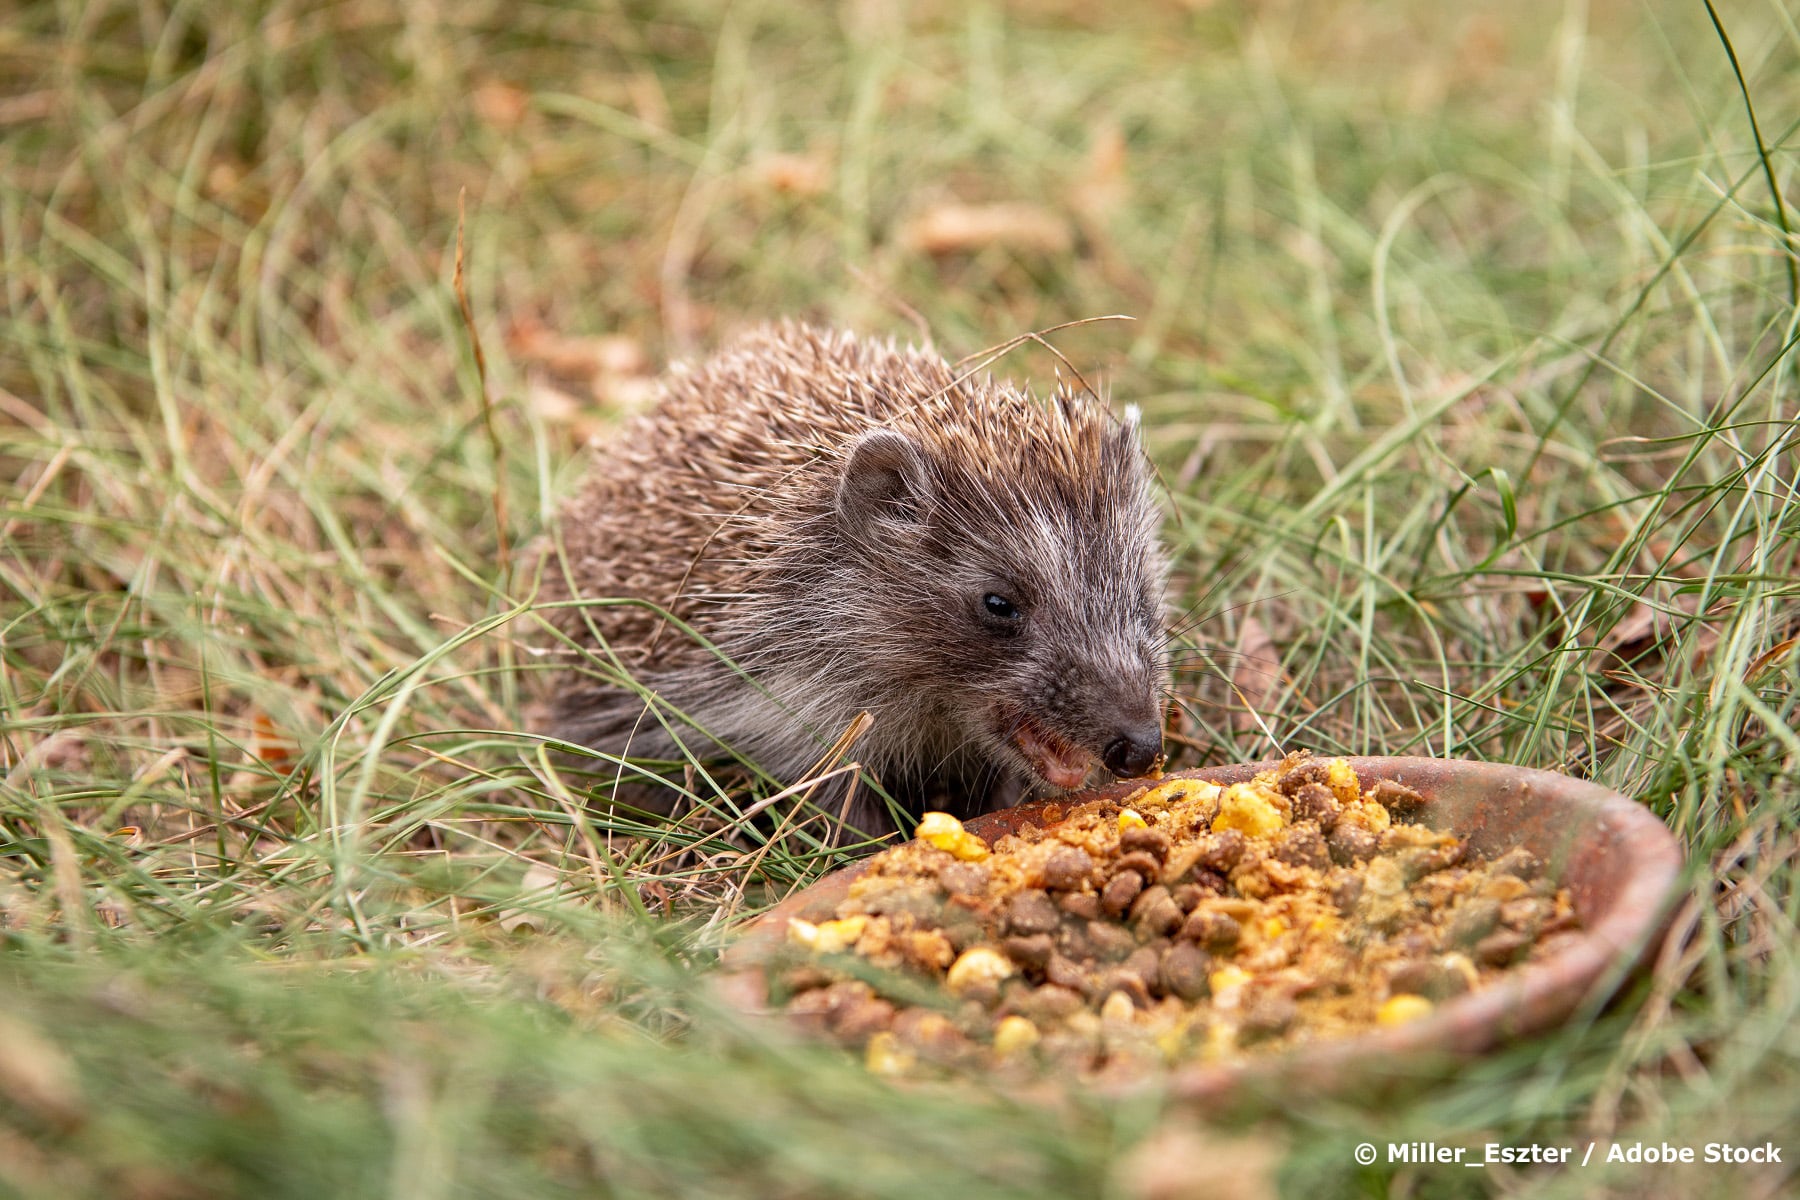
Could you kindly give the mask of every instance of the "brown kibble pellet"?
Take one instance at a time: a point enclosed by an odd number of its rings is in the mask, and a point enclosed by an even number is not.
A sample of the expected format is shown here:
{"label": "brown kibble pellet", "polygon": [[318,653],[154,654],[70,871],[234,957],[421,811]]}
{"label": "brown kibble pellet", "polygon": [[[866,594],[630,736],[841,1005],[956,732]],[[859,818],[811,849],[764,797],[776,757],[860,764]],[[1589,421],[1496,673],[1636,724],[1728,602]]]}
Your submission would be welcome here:
{"label": "brown kibble pellet", "polygon": [[1284,773],[1276,784],[1276,788],[1281,794],[1293,797],[1302,789],[1309,785],[1327,785],[1329,771],[1328,760],[1311,759]]}
{"label": "brown kibble pellet", "polygon": [[887,1000],[871,997],[839,1008],[830,1016],[830,1028],[832,1033],[848,1044],[861,1045],[876,1033],[888,1029],[896,1020],[896,1007]]}
{"label": "brown kibble pellet", "polygon": [[914,1007],[903,1012],[892,1021],[894,1037],[933,1061],[951,1063],[973,1049],[970,1041],[951,1020],[938,1013]]}
{"label": "brown kibble pellet", "polygon": [[1473,954],[1477,962],[1490,966],[1500,966],[1509,964],[1518,958],[1529,948],[1530,940],[1525,934],[1516,931],[1501,929],[1478,941],[1473,948]]}
{"label": "brown kibble pellet", "polygon": [[782,972],[777,978],[778,991],[790,995],[826,987],[835,979],[832,973],[819,965],[811,963],[805,963]]}
{"label": "brown kibble pellet", "polygon": [[1078,847],[1065,847],[1052,853],[1045,862],[1043,871],[1044,887],[1056,891],[1073,891],[1084,887],[1094,872],[1094,861],[1086,851]]}
{"label": "brown kibble pellet", "polygon": [[1025,936],[1014,935],[1003,940],[1001,948],[1011,960],[1020,965],[1041,970],[1046,966],[1055,948],[1054,940],[1047,932]]}
{"label": "brown kibble pellet", "polygon": [[1219,952],[1233,948],[1239,943],[1241,936],[1241,927],[1238,921],[1226,913],[1199,909],[1188,917],[1179,934],[1180,939],[1193,941],[1205,948]]}
{"label": "brown kibble pellet", "polygon": [[1129,931],[1116,924],[1105,921],[1088,922],[1086,929],[1087,943],[1096,958],[1103,961],[1117,961],[1123,959],[1137,948],[1137,940]]}
{"label": "brown kibble pellet", "polygon": [[988,888],[991,877],[988,867],[977,863],[955,862],[944,866],[937,873],[938,884],[950,895],[980,895]]}
{"label": "brown kibble pellet", "polygon": [[1205,897],[1218,893],[1197,883],[1185,883],[1171,889],[1171,897],[1183,913],[1191,913]]}
{"label": "brown kibble pellet", "polygon": [[1094,984],[1092,973],[1061,954],[1053,954],[1045,967],[1045,978],[1048,985],[1053,985],[1085,995],[1092,991]]}
{"label": "brown kibble pellet", "polygon": [[947,910],[942,931],[946,939],[954,950],[959,953],[983,939],[985,934],[981,924],[970,914],[953,914]]}
{"label": "brown kibble pellet", "polygon": [[1082,1009],[1084,1003],[1082,991],[1052,983],[1046,983],[1027,994],[1019,1003],[1020,1010],[1038,1021],[1047,1022],[1063,1019]]}
{"label": "brown kibble pellet", "polygon": [[1101,975],[1096,991],[1102,998],[1121,993],[1129,997],[1135,1007],[1139,1009],[1148,1008],[1151,1002],[1149,988],[1141,975],[1120,965],[1112,968]]}
{"label": "brown kibble pellet", "polygon": [[1329,854],[1334,863],[1345,866],[1366,861],[1374,855],[1378,848],[1378,841],[1375,835],[1361,825],[1346,821],[1339,821],[1326,837]]}
{"label": "brown kibble pellet", "polygon": [[1068,893],[1059,900],[1059,907],[1069,915],[1086,920],[1098,919],[1101,915],[1100,898],[1092,893]]}
{"label": "brown kibble pellet", "polygon": [[1208,977],[1212,964],[1211,956],[1190,941],[1179,941],[1163,953],[1160,964],[1160,979],[1163,990],[1191,1003],[1203,999],[1208,993]]}
{"label": "brown kibble pellet", "polygon": [[1145,984],[1146,989],[1152,988],[1158,983],[1160,976],[1160,953],[1158,949],[1150,946],[1140,946],[1121,964],[1120,969],[1136,976]]}
{"label": "brown kibble pellet", "polygon": [[1157,829],[1146,827],[1132,827],[1123,831],[1120,836],[1120,846],[1125,853],[1142,852],[1150,854],[1159,864],[1166,859],[1171,847],[1171,840],[1167,834]]}
{"label": "brown kibble pellet", "polygon": [[1144,878],[1135,871],[1127,870],[1115,875],[1108,883],[1101,897],[1100,906],[1105,915],[1116,917],[1126,912],[1144,888]]}
{"label": "brown kibble pellet", "polygon": [[1377,781],[1363,793],[1365,798],[1380,804],[1396,816],[1409,816],[1425,806],[1425,800],[1415,789],[1393,780],[1385,779]]}
{"label": "brown kibble pellet", "polygon": [[1205,867],[1222,874],[1228,874],[1239,862],[1243,856],[1248,843],[1243,834],[1236,830],[1224,830],[1210,835],[1205,844],[1206,850],[1201,862]]}
{"label": "brown kibble pellet", "polygon": [[1173,899],[1168,888],[1158,884],[1144,890],[1133,905],[1129,915],[1133,923],[1153,936],[1167,936],[1182,927],[1185,915]]}
{"label": "brown kibble pellet", "polygon": [[1331,866],[1331,858],[1325,837],[1316,824],[1309,821],[1292,826],[1285,835],[1276,852],[1276,858],[1291,865],[1311,867],[1322,872]]}
{"label": "brown kibble pellet", "polygon": [[1061,927],[1061,915],[1047,893],[1038,889],[1027,889],[1014,896],[1007,909],[1007,923],[1011,932],[1024,935],[1053,933]]}
{"label": "brown kibble pellet", "polygon": [[1310,821],[1327,831],[1335,825],[1341,812],[1341,805],[1330,788],[1321,783],[1306,783],[1293,793],[1292,819],[1296,822]]}
{"label": "brown kibble pellet", "polygon": [[1146,851],[1138,850],[1121,854],[1114,864],[1113,872],[1115,876],[1130,870],[1146,880],[1161,878],[1162,862],[1155,856]]}
{"label": "brown kibble pellet", "polygon": [[1210,869],[1196,870],[1192,878],[1192,882],[1203,889],[1210,896],[1225,896],[1230,888],[1230,881],[1225,875]]}
{"label": "brown kibble pellet", "polygon": [[881,893],[870,897],[865,906],[869,914],[896,916],[903,915],[910,918],[929,918],[938,913],[944,903],[936,889],[926,886],[892,887]]}

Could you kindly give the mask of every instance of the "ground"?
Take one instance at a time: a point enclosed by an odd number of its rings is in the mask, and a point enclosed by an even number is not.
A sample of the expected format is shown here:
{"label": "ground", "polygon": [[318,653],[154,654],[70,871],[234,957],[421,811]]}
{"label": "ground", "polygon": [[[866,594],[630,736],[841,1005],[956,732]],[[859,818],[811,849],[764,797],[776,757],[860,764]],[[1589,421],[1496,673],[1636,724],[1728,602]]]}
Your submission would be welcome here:
{"label": "ground", "polygon": [[[1250,1195],[1770,1195],[1790,1187],[1792,1164],[1445,1166],[1387,1161],[1387,1145],[1780,1145],[1800,1115],[1796,900],[1800,531],[1795,372],[1800,25],[1781,4],[1463,6],[1235,0],[1135,4],[728,4],[14,2],[0,5],[0,766],[0,1192],[24,1196],[1186,1196],[1196,1174]],[[658,369],[778,314],[933,340],[953,358],[1076,321],[994,364],[1043,388],[1070,371],[1141,410],[1170,508],[1185,762],[1244,761],[1290,749],[1476,757],[1581,773],[1640,799],[1675,830],[1694,865],[1669,948],[1614,1004],[1412,1094],[1373,1104],[1289,1097],[1226,1128],[1142,1099],[1042,1108],[970,1085],[901,1090],[719,1007],[705,972],[739,921],[844,859],[793,796],[761,827],[732,818],[758,796],[691,781],[713,816],[655,828],[580,805],[524,726],[532,682],[529,545],[582,471],[581,445],[644,401]]]}

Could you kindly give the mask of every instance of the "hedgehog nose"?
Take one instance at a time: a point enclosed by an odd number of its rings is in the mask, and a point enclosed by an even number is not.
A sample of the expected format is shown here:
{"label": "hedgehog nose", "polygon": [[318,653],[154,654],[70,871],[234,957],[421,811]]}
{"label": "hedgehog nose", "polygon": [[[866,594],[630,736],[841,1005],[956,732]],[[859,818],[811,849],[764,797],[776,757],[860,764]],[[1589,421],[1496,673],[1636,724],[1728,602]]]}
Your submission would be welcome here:
{"label": "hedgehog nose", "polygon": [[1121,733],[1105,746],[1102,755],[1104,766],[1116,776],[1123,778],[1140,776],[1150,769],[1161,751],[1162,741],[1160,729],[1150,728]]}

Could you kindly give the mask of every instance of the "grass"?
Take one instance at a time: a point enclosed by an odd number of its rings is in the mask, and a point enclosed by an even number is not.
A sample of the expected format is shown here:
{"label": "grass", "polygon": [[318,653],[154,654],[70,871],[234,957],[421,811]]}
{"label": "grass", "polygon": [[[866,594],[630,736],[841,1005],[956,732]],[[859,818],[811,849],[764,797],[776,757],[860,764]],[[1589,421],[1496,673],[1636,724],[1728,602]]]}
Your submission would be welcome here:
{"label": "grass", "polygon": [[[1796,904],[1800,564],[1792,201],[1800,110],[1800,28],[1780,5],[1679,6],[1148,4],[1102,22],[1082,6],[490,5],[475,0],[327,5],[70,0],[0,9],[0,961],[0,1192],[24,1196],[406,1195],[1173,1196],[1154,1164],[1227,1162],[1241,1195],[1776,1194],[1792,1168],[1358,1168],[1358,1141],[1779,1143],[1800,1125]],[[578,805],[523,730],[532,660],[508,634],[531,589],[519,554],[580,473],[579,442],[639,399],[654,368],[759,317],[794,313],[905,335],[921,321],[953,356],[1085,316],[1132,314],[1054,335],[1067,358],[1141,407],[1171,506],[1188,761],[1259,759],[1283,747],[1480,757],[1577,772],[1642,798],[1683,840],[1695,869],[1670,949],[1616,1005],[1382,1106],[1287,1098],[1249,1127],[1207,1127],[1149,1098],[1039,1110],[972,1086],[898,1090],[720,1009],[705,970],[737,921],[843,859],[792,795],[776,803],[787,837],[730,817],[755,799],[701,773],[694,790],[727,818],[656,827]],[[1054,234],[926,253],[915,221],[954,202],[1031,204]],[[468,302],[486,359],[486,400],[454,282],[460,199]],[[1058,362],[1027,346],[999,368],[1046,382]]]}

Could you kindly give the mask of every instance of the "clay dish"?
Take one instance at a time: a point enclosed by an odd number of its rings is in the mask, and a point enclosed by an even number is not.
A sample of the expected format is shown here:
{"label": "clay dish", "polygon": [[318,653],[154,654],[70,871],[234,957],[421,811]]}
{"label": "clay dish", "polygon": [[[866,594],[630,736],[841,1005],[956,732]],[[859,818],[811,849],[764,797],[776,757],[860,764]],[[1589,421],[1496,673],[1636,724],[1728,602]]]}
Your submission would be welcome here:
{"label": "clay dish", "polygon": [[[1271,1096],[1375,1091],[1429,1078],[1504,1043],[1547,1030],[1581,1014],[1596,1012],[1652,953],[1665,932],[1682,865],[1681,851],[1666,826],[1640,804],[1598,785],[1558,774],[1501,764],[1405,757],[1349,758],[1365,789],[1381,778],[1404,783],[1427,800],[1409,819],[1469,838],[1472,852],[1490,858],[1522,845],[1544,861],[1548,873],[1569,889],[1581,924],[1580,934],[1550,956],[1523,965],[1479,990],[1443,1003],[1430,1016],[1401,1026],[1304,1043],[1285,1051],[1223,1062],[1176,1065],[1161,1080],[1174,1097],[1207,1107]],[[828,919],[864,868],[855,864],[790,897],[751,924],[724,956],[721,981],[728,1000],[745,1011],[766,1011],[769,997],[760,964],[784,943],[789,918]],[[1045,803],[1032,803],[974,818],[965,827],[989,842],[1030,822],[1044,824]],[[1170,776],[1227,784],[1248,779],[1274,762],[1203,769]],[[1144,785],[1129,781],[1054,802],[1065,810],[1088,800],[1121,799]]]}

